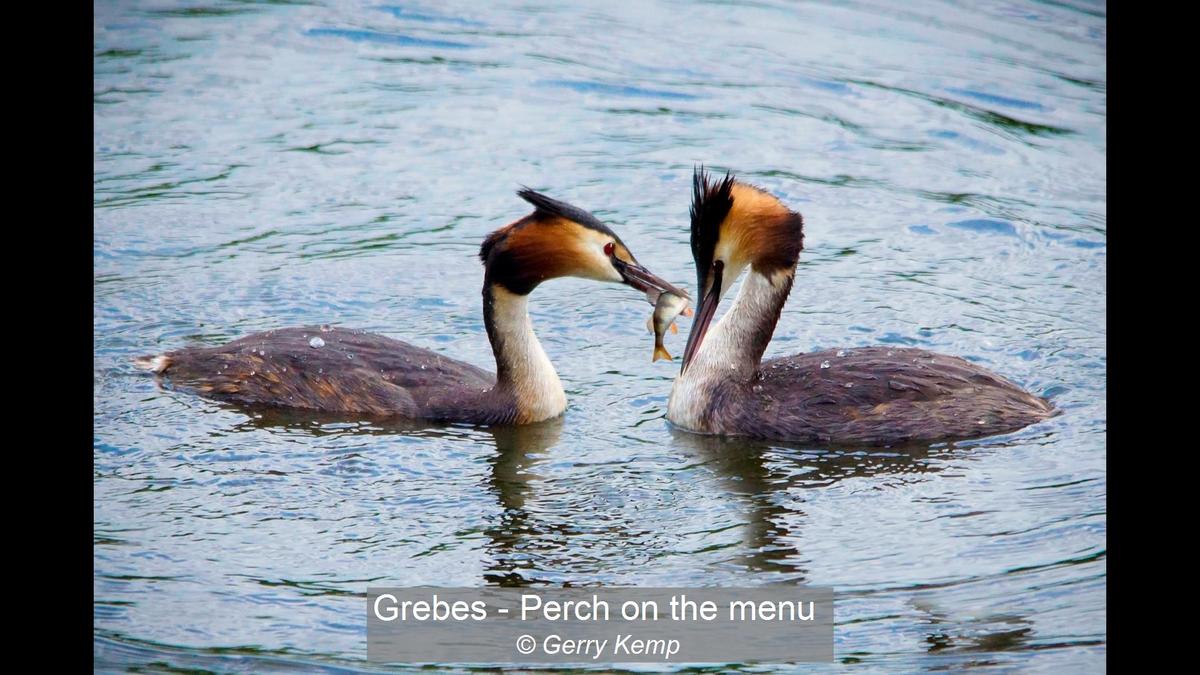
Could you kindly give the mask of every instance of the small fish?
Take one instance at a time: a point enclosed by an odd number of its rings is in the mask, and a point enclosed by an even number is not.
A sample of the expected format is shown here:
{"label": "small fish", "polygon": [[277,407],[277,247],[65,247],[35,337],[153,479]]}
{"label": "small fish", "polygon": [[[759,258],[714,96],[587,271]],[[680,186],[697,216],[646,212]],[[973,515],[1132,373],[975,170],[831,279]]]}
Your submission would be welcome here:
{"label": "small fish", "polygon": [[688,299],[669,292],[663,292],[656,298],[654,312],[651,318],[647,320],[647,327],[655,333],[655,345],[652,362],[662,359],[673,360],[672,356],[667,352],[663,343],[663,338],[668,328],[674,333],[678,333],[678,328],[674,323],[677,316],[681,313],[685,316],[690,316],[694,313],[688,306]]}

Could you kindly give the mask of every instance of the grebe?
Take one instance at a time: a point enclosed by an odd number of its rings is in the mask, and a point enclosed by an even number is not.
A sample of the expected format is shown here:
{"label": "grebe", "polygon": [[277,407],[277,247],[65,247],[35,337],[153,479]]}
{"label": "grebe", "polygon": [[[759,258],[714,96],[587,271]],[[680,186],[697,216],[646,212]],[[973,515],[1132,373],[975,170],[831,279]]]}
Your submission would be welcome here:
{"label": "grebe", "polygon": [[[966,439],[1014,431],[1057,414],[1051,403],[964,359],[918,349],[880,346],[828,350],[761,361],[790,291],[803,241],[803,217],[763,190],[737,181],[728,173],[721,181],[711,181],[701,166],[694,173],[691,213],[691,243],[701,297],[669,401],[667,419],[687,431],[786,441],[881,445]],[[710,331],[709,326],[721,297],[747,267],[750,272],[731,308]]]}
{"label": "grebe", "polygon": [[445,423],[456,422],[484,425],[527,424],[559,416],[566,408],[566,398],[558,376],[535,335],[527,312],[527,297],[542,281],[569,276],[626,284],[642,292],[683,292],[642,267],[615,233],[588,212],[525,188],[517,193],[536,208],[533,213],[486,236],[478,254],[484,265],[483,317],[497,366],[497,374],[394,339],[351,329],[312,326],[263,331],[217,347],[190,347],[155,356],[141,357],[134,362],[186,389],[211,398],[247,406],[268,406]]}

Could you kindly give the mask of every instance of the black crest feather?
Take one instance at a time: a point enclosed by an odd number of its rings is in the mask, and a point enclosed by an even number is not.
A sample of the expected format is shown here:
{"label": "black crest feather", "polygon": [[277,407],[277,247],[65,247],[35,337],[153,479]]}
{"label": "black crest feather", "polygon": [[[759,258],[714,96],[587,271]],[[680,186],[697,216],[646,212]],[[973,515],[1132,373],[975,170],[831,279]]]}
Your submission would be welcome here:
{"label": "black crest feather", "polygon": [[699,297],[703,297],[705,280],[712,264],[721,224],[729,212],[733,204],[732,189],[734,178],[728,171],[720,181],[712,181],[702,165],[694,169],[693,182],[693,199],[690,211],[691,221],[691,247],[698,277]]}
{"label": "black crest feather", "polygon": [[592,214],[582,209],[567,203],[552,198],[523,186],[516,194],[535,207],[537,213],[559,217],[573,221],[583,226],[609,234],[613,234],[611,230]]}

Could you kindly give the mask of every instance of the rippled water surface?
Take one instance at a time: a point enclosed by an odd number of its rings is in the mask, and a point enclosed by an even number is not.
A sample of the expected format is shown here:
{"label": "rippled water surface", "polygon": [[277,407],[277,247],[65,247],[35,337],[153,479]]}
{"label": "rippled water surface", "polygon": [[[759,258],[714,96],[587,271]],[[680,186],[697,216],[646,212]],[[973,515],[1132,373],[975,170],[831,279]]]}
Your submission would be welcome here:
{"label": "rippled water surface", "polygon": [[[97,3],[94,22],[94,606],[96,666],[104,669],[366,669],[363,594],[369,585],[833,585],[838,591],[835,668],[935,670],[973,666],[1093,672],[1104,667],[1106,567],[1106,23],[1104,6],[1077,2],[754,2],[250,3]],[[370,329],[491,369],[479,304],[482,270],[474,256],[484,234],[528,212],[513,192],[522,183],[590,209],[613,226],[643,263],[676,283],[695,284],[686,232],[691,170],[699,162],[764,186],[806,216],[806,253],[768,355],[864,344],[914,345],[968,357],[1052,398],[1066,414],[1009,436],[915,451],[852,451],[721,442],[673,431],[663,417],[676,364],[652,363],[646,303],[627,287],[559,279],[535,291],[530,314],[571,400],[564,418],[525,430],[402,429],[301,417],[261,417],[161,387],[127,363],[131,356],[291,325],[323,323]]]}

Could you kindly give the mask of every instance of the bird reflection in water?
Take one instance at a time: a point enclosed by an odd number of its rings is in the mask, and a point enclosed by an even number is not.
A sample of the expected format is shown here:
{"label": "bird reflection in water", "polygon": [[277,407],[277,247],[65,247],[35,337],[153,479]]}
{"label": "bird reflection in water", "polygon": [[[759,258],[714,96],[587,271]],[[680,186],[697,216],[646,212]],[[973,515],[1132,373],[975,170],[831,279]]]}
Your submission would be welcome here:
{"label": "bird reflection in water", "polygon": [[548,450],[559,443],[563,427],[563,417],[528,425],[490,428],[497,452],[488,460],[491,470],[485,486],[494,493],[500,508],[499,520],[484,531],[489,540],[486,549],[489,560],[485,561],[484,582],[489,585],[515,587],[548,584],[552,582],[537,577],[538,558],[533,552],[560,547],[559,539],[565,534],[560,526],[553,527],[539,523],[526,507],[526,502],[535,488],[534,484],[539,478],[531,469],[544,459]]}
{"label": "bird reflection in water", "polygon": [[935,473],[942,468],[934,459],[953,453],[953,448],[946,444],[880,449],[849,448],[843,449],[823,448],[819,450],[784,443],[696,434],[672,428],[673,449],[695,459],[713,471],[720,487],[745,505],[744,535],[740,552],[734,562],[752,572],[780,575],[776,583],[807,583],[806,558],[796,545],[801,539],[798,530],[807,518],[802,507],[804,490],[828,487],[846,479],[894,475]]}

